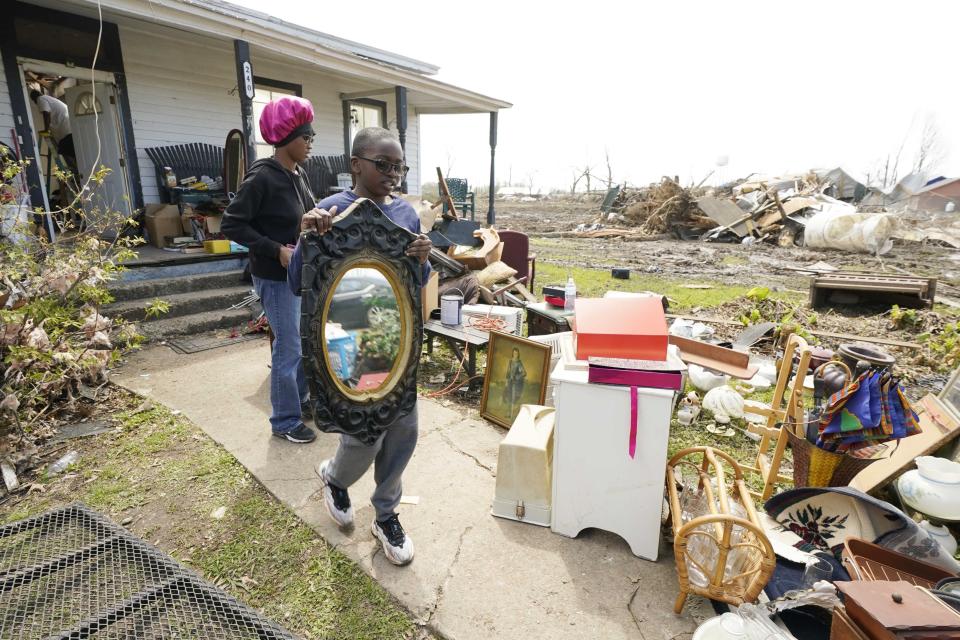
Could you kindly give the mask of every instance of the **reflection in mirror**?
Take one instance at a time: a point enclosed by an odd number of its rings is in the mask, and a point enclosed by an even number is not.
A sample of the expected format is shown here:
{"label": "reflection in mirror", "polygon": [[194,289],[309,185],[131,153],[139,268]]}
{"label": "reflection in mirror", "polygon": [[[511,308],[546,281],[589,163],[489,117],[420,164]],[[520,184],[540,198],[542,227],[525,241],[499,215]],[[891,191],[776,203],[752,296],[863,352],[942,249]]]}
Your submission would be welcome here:
{"label": "reflection in mirror", "polygon": [[338,282],[330,303],[325,330],[325,340],[330,371],[349,389],[359,392],[375,392],[388,381],[401,348],[402,328],[396,293],[385,275],[376,268],[352,268]]}

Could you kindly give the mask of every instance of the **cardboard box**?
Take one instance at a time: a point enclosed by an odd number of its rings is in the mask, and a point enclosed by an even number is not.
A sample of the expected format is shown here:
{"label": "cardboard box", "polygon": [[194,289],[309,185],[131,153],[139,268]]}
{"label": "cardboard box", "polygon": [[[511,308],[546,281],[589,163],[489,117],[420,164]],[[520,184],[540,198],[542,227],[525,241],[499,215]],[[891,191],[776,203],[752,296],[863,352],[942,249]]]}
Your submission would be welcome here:
{"label": "cardboard box", "polygon": [[161,248],[165,247],[167,238],[181,235],[179,208],[175,205],[165,204],[147,204],[145,210],[145,226],[150,243],[154,246]]}
{"label": "cardboard box", "polygon": [[434,270],[430,275],[428,283],[421,288],[421,296],[423,320],[425,322],[429,320],[430,313],[435,309],[439,308],[439,274]]}
{"label": "cardboard box", "polygon": [[661,301],[655,298],[622,298],[588,299],[581,298],[576,301],[575,312],[575,323],[576,355],[578,360],[586,360],[590,357],[619,358],[663,361],[667,356],[668,337],[666,321]]}
{"label": "cardboard box", "polygon": [[205,228],[206,231],[211,234],[216,234],[220,233],[222,219],[222,215],[208,215],[203,217]]}

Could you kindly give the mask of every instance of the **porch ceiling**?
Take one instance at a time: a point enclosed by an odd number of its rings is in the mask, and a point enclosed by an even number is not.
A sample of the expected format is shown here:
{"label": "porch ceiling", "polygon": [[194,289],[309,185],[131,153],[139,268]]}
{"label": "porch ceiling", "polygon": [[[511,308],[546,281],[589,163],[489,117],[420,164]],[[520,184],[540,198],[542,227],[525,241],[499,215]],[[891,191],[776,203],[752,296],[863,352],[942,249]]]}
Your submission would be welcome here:
{"label": "porch ceiling", "polygon": [[[218,2],[216,7],[199,0],[100,0],[104,19],[122,26],[145,22],[153,23],[227,43],[239,38],[250,43],[252,57],[263,56],[275,61],[290,64],[311,64],[322,72],[336,77],[352,93],[382,90],[386,87],[403,86],[408,89],[408,104],[419,113],[477,113],[495,111],[511,107],[510,103],[436,80],[426,75],[402,67],[403,59],[397,55],[396,65],[332,46],[291,33],[292,25],[278,21],[252,20],[237,6],[237,16],[223,10],[227,3]],[[96,18],[97,10],[94,0],[25,0],[31,4]]]}

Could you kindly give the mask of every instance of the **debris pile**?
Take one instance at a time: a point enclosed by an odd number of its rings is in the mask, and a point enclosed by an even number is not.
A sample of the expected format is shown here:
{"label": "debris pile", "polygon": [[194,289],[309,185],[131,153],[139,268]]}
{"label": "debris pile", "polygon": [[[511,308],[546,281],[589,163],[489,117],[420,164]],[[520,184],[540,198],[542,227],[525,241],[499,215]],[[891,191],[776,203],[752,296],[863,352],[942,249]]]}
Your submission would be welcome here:
{"label": "debris pile", "polygon": [[614,188],[604,201],[599,218],[577,228],[576,235],[584,237],[619,237],[643,239],[666,235],[680,239],[744,243],[767,242],[783,246],[802,245],[814,248],[829,248],[880,255],[890,250],[894,238],[913,241],[938,241],[960,248],[960,219],[953,211],[936,213],[895,205],[858,205],[871,191],[840,169],[791,176],[770,178],[750,178],[718,187],[682,186],[676,178],[664,177],[661,181],[642,188]]}

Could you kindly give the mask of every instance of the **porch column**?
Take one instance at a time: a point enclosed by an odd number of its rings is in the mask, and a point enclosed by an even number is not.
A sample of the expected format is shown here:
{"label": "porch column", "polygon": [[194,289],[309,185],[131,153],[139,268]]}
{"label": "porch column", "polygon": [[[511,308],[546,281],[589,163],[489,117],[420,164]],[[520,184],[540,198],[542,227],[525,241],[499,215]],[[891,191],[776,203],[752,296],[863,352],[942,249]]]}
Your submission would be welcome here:
{"label": "porch column", "polygon": [[498,112],[493,110],[490,114],[490,126],[489,139],[491,156],[490,167],[490,177],[488,198],[489,200],[487,216],[487,223],[490,227],[495,224],[495,192],[496,188],[495,173],[495,152],[497,141],[497,130]]}
{"label": "porch column", "polygon": [[250,56],[249,44],[245,40],[234,39],[238,94],[240,98],[241,110],[241,128],[244,138],[246,150],[246,169],[256,158],[256,152],[253,117],[253,100],[255,93],[253,74]]}
{"label": "porch column", "polygon": [[[17,60],[17,42],[12,16],[0,22],[0,56],[2,60],[4,74],[13,112],[14,127],[21,159],[30,161],[26,168],[26,180],[33,208],[46,208],[39,165],[34,155],[33,133],[30,128],[27,113],[30,107],[27,96],[22,85]],[[4,140],[9,132],[1,132]],[[53,240],[52,228],[47,231]]]}
{"label": "porch column", "polygon": [[[398,136],[405,160],[405,153],[406,135],[408,116],[407,91],[405,87],[401,86],[395,86],[395,98],[397,117],[397,122]],[[401,185],[401,192],[405,194],[408,192],[408,187],[406,175],[403,175]]]}

